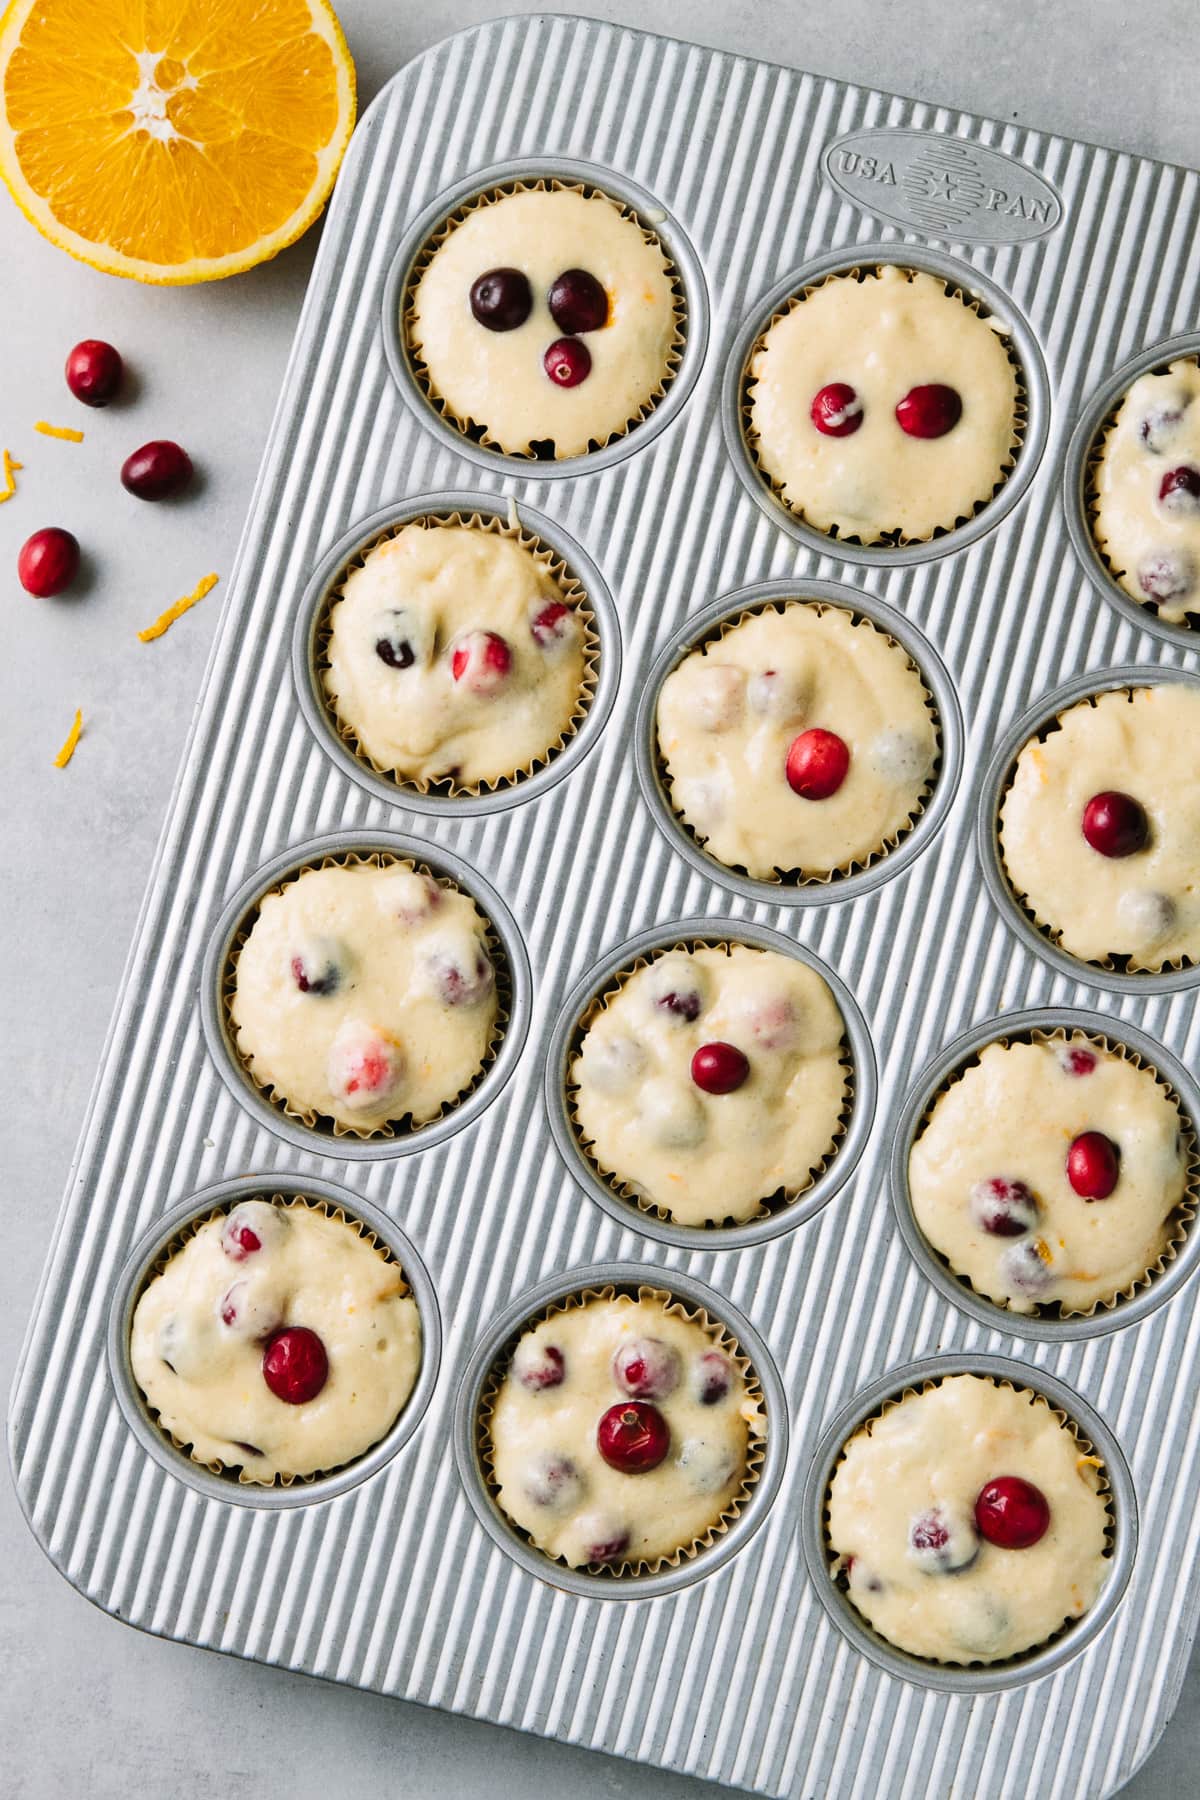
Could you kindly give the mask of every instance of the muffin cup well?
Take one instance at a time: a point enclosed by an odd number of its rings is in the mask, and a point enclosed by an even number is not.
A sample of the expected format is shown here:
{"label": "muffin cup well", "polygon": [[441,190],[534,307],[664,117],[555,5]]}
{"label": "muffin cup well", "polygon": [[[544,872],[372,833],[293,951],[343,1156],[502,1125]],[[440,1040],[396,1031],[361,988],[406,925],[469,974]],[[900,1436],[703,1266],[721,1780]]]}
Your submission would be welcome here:
{"label": "muffin cup well", "polygon": [[[415,1246],[387,1215],[363,1199],[319,1179],[271,1172],[222,1182],[201,1191],[154,1222],[134,1245],[117,1280],[109,1310],[106,1339],[109,1370],[122,1414],[138,1442],[160,1466],[208,1498],[272,1511],[318,1503],[346,1492],[384,1468],[415,1433],[428,1406],[437,1381],[441,1351],[441,1319],[434,1287]],[[357,1228],[399,1272],[418,1307],[422,1336],[420,1365],[412,1391],[387,1433],[359,1456],[329,1473],[256,1482],[222,1463],[200,1463],[158,1421],[136,1381],[129,1351],[134,1310],[149,1281],[205,1222],[228,1213],[237,1204],[255,1198],[313,1208]]]}
{"label": "muffin cup well", "polygon": [[[453,1446],[468,1502],[493,1540],[527,1572],[573,1595],[611,1599],[648,1599],[687,1587],[727,1563],[759,1528],[777,1493],[787,1457],[788,1437],[787,1402],[778,1372],[765,1344],[746,1319],[709,1289],[682,1272],[670,1271],[665,1287],[658,1282],[662,1271],[635,1264],[615,1263],[582,1268],[543,1282],[507,1306],[474,1347],[456,1398]],[[487,1421],[518,1337],[545,1317],[590,1300],[621,1294],[659,1299],[703,1326],[737,1363],[766,1418],[766,1433],[751,1435],[744,1481],[733,1502],[704,1538],[650,1564],[575,1569],[537,1547],[501,1510],[491,1469]]]}
{"label": "muffin cup well", "polygon": [[1200,651],[1200,609],[1188,616],[1188,622],[1174,623],[1161,619],[1153,602],[1141,602],[1123,588],[1095,535],[1097,500],[1095,476],[1100,453],[1115,423],[1116,414],[1131,385],[1146,373],[1163,372],[1172,361],[1200,359],[1200,332],[1176,336],[1150,347],[1121,365],[1092,395],[1073,429],[1065,458],[1062,491],[1065,516],[1073,546],[1093,587],[1134,625],[1191,652]]}
{"label": "muffin cup well", "polygon": [[[800,579],[752,584],[720,597],[682,625],[656,659],[642,691],[634,733],[639,784],[656,824],[695,870],[746,898],[772,905],[820,905],[872,891],[911,864],[933,839],[950,811],[961,775],[964,730],[960,707],[950,675],[934,648],[914,625],[874,595],[829,581]],[[755,613],[805,603],[842,610],[870,622],[905,652],[922,683],[938,735],[938,760],[919,807],[892,840],[862,862],[854,862],[827,876],[807,876],[797,870],[766,880],[728,866],[710,853],[672,803],[669,775],[658,745],[657,708],[664,682],[690,653],[714,642]]]}
{"label": "muffin cup well", "polygon": [[[777,284],[753,310],[737,334],[725,368],[721,400],[722,420],[727,449],[743,485],[768,516],[812,552],[870,566],[892,567],[930,561],[971,544],[991,530],[1016,505],[1028,487],[1044,452],[1048,431],[1050,389],[1043,356],[1031,328],[1002,290],[972,267],[942,253],[913,244],[876,244],[833,252],[809,262]],[[806,294],[837,275],[863,275],[886,264],[929,274],[970,307],[998,319],[1018,383],[1014,436],[1009,460],[991,496],[981,499],[971,513],[925,539],[910,540],[893,533],[870,543],[814,527],[783,500],[781,493],[759,464],[748,425],[751,358],[772,323],[802,301]]]}
{"label": "muffin cup well", "polygon": [[[378,798],[413,811],[442,817],[471,817],[507,809],[546,792],[574,769],[596,742],[610,714],[619,683],[621,663],[620,629],[609,591],[596,565],[558,525],[511,499],[495,499],[465,490],[428,494],[375,513],[350,529],[327,553],[309,583],[296,618],[292,647],[293,675],[300,707],[315,736],[345,774]],[[449,778],[430,783],[404,777],[381,767],[363,750],[352,727],[340,719],[323,681],[330,630],[329,615],[349,576],[377,546],[410,524],[468,526],[509,538],[533,554],[575,610],[583,625],[585,670],[578,704],[568,728],[544,755],[511,776],[473,786]]]}
{"label": "muffin cup well", "polygon": [[1031,706],[1004,732],[981,783],[977,824],[977,846],[985,880],[994,903],[1026,947],[1067,978],[1119,992],[1141,994],[1178,992],[1200,985],[1200,962],[1182,962],[1145,970],[1130,970],[1127,957],[1101,962],[1079,958],[1062,947],[1053,928],[1041,921],[1009,881],[1000,836],[1000,809],[1013,777],[1017,758],[1028,741],[1049,735],[1056,727],[1059,715],[1075,704],[1114,690],[1136,690],[1170,682],[1195,683],[1197,679],[1190,671],[1176,667],[1123,665],[1100,675],[1093,673],[1077,676]]}
{"label": "muffin cup well", "polygon": [[[485,468],[530,477],[552,478],[588,473],[614,465],[656,437],[680,411],[695,384],[706,351],[709,327],[707,294],[700,262],[680,226],[651,194],[614,172],[571,158],[523,158],[486,168],[451,187],[426,208],[405,234],[390,265],[383,292],[383,342],[390,370],[403,396],[425,427],[456,453]],[[504,452],[478,423],[458,420],[437,394],[408,332],[413,285],[440,242],[468,213],[513,191],[550,188],[573,189],[605,198],[637,223],[646,238],[661,248],[669,265],[676,302],[675,335],[664,380],[638,414],[603,444],[570,458],[541,457],[533,446],[523,453]]]}
{"label": "muffin cup well", "polygon": [[[237,1100],[265,1127],[294,1146],[345,1160],[383,1159],[431,1147],[460,1131],[489,1105],[509,1079],[527,1036],[531,1004],[531,975],[528,958],[514,919],[494,889],[447,850],[396,834],[348,832],[315,839],[275,857],[244,884],[226,905],[206,949],[201,981],[202,1025],[217,1070]],[[353,1129],[300,1110],[258,1081],[240,1052],[229,1011],[237,957],[262,900],[313,867],[362,864],[413,866],[474,899],[488,926],[487,941],[496,972],[499,1008],[487,1059],[469,1087],[432,1120],[418,1126]]]}
{"label": "muffin cup well", "polygon": [[[1004,1692],[1056,1672],[1092,1643],[1112,1618],[1128,1584],[1136,1554],[1138,1531],[1137,1505],[1132,1477],[1117,1441],[1098,1414],[1073,1390],[1046,1371],[993,1355],[958,1352],[917,1361],[880,1375],[837,1412],[821,1436],[806,1478],[801,1513],[801,1543],[808,1571],[823,1608],[850,1645],[888,1675],[940,1692],[971,1697]],[[1109,1573],[1094,1604],[1080,1619],[1066,1625],[1045,1644],[1000,1663],[961,1665],[920,1658],[895,1646],[875,1630],[853,1604],[838,1571],[839,1560],[828,1540],[828,1508],[831,1482],[848,1443],[858,1429],[909,1395],[936,1385],[953,1374],[974,1374],[1041,1397],[1078,1440],[1082,1454],[1098,1456],[1109,1513]]]}
{"label": "muffin cup well", "polygon": [[[1200,1116],[1200,1089],[1176,1057],[1131,1023],[1080,1010],[1056,1007],[1023,1011],[982,1022],[949,1044],[923,1073],[903,1104],[892,1142],[890,1169],[891,1200],[900,1232],[914,1259],[939,1292],[984,1327],[1035,1341],[1058,1342],[1102,1336],[1143,1319],[1175,1294],[1194,1272],[1200,1256],[1200,1233],[1194,1226],[1200,1204],[1200,1154],[1195,1133]],[[1118,1053],[1151,1075],[1178,1105],[1183,1127],[1187,1176],[1184,1196],[1172,1215],[1170,1239],[1152,1268],[1111,1299],[1097,1301],[1086,1311],[1063,1313],[1057,1304],[1025,1315],[979,1293],[924,1236],[913,1209],[908,1170],[911,1150],[940,1098],[971,1067],[988,1045],[1020,1041],[1053,1042],[1080,1031],[1101,1049]]]}
{"label": "muffin cup well", "polygon": [[[614,1220],[659,1241],[683,1248],[710,1250],[739,1248],[776,1237],[815,1216],[849,1180],[863,1152],[872,1127],[876,1097],[876,1066],[868,1028],[856,1000],[835,972],[810,950],[777,932],[748,921],[695,917],[670,925],[653,927],[624,942],[593,968],[569,992],[555,1023],[546,1059],[545,1098],[552,1135],[571,1174]],[[635,971],[661,951],[733,945],[770,950],[804,963],[825,981],[841,1014],[844,1027],[842,1063],[846,1073],[846,1091],[834,1141],[820,1168],[807,1184],[747,1221],[726,1225],[687,1225],[670,1218],[602,1170],[586,1149],[571,1098],[569,1067],[587,1021]]]}

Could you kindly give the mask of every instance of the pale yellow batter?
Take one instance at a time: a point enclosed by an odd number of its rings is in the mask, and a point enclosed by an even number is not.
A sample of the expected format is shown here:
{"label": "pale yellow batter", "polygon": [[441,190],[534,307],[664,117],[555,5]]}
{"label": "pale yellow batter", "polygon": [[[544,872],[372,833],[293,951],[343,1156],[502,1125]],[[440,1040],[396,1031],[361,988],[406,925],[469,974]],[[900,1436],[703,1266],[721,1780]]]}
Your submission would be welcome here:
{"label": "pale yellow batter", "polygon": [[[667,262],[659,245],[607,198],[567,189],[510,192],[466,215],[440,244],[418,278],[412,298],[409,336],[427,368],[431,387],[460,422],[483,426],[489,440],[508,452],[526,452],[533,443],[552,441],[557,458],[575,456],[620,434],[651,404],[670,372],[670,349],[676,333],[676,307]],[[576,386],[560,388],[544,373],[543,358],[548,347],[566,334],[549,311],[546,295],[560,274],[579,267],[599,280],[609,297],[608,323],[580,335],[591,359],[591,373]],[[478,277],[495,268],[516,268],[529,278],[533,307],[524,323],[508,331],[491,331],[474,318],[468,296]]]}
{"label": "pale yellow batter", "polygon": [[[244,1480],[269,1484],[278,1476],[307,1476],[341,1467],[366,1451],[388,1431],[411,1394],[421,1359],[421,1318],[398,1269],[352,1226],[307,1205],[286,1205],[246,1201],[228,1215],[207,1220],[149,1283],[135,1307],[130,1346],[134,1377],[165,1429],[200,1462],[242,1468]],[[276,1397],[262,1377],[266,1341],[283,1326],[316,1331],[328,1355],[328,1377],[316,1397],[295,1405]],[[260,1248],[242,1254],[233,1232],[247,1227]]]}
{"label": "pale yellow batter", "polygon": [[[1140,603],[1152,602],[1162,620],[1178,623],[1200,607],[1200,366],[1193,358],[1173,362],[1165,373],[1143,375],[1129,388],[1101,450],[1094,473],[1096,491],[1094,526],[1096,539],[1120,585]],[[1163,480],[1176,470],[1189,470],[1195,479],[1162,495]]]}
{"label": "pale yellow batter", "polygon": [[[978,1292],[1023,1314],[1057,1301],[1065,1312],[1082,1312],[1121,1293],[1154,1267],[1171,1237],[1170,1216],[1184,1197],[1186,1178],[1179,1111],[1173,1099],[1149,1071],[1076,1033],[1064,1040],[992,1045],[940,1096],[910,1155],[909,1182],[914,1215],[927,1239]],[[1119,1150],[1119,1180],[1109,1197],[1088,1201],[1075,1192],[1067,1176],[1067,1153],[1074,1138],[1100,1130]],[[1022,1183],[1017,1207],[1006,1211],[1002,1233],[986,1229],[985,1219],[995,1220],[995,1194]]]}
{"label": "pale yellow batter", "polygon": [[[970,1375],[957,1375],[905,1398],[855,1434],[832,1478],[828,1538],[848,1575],[850,1600],[888,1642],[914,1655],[947,1663],[996,1662],[1039,1646],[1094,1604],[1105,1578],[1107,1511],[1094,1462],[1041,1398]],[[978,1538],[973,1518],[976,1498],[988,1481],[1012,1475],[1036,1485],[1050,1505],[1050,1524],[1044,1536],[1027,1548],[1005,1548]],[[954,1571],[927,1567],[914,1553],[909,1539],[915,1520],[937,1507],[951,1528]]]}
{"label": "pale yellow batter", "polygon": [[[658,736],[675,806],[717,859],[761,879],[794,870],[822,876],[868,859],[891,843],[916,814],[938,755],[936,731],[927,692],[905,653],[872,625],[838,609],[797,602],[752,616],[685,660],[663,684],[658,709]],[[817,802],[794,794],[784,774],[789,746],[799,733],[814,726],[837,733],[850,749],[849,773],[836,793]]]}
{"label": "pale yellow batter", "polygon": [[278,1094],[297,1114],[330,1116],[341,1125],[364,1132],[407,1117],[418,1125],[435,1117],[473,1082],[487,1056],[497,1012],[494,974],[485,942],[485,923],[471,898],[402,865],[312,868],[264,900],[237,962],[230,1010],[240,1052],[258,1083]]}
{"label": "pale yellow batter", "polygon": [[[824,281],[770,326],[750,362],[750,432],[759,463],[790,507],[816,528],[872,542],[894,533],[906,540],[922,540],[970,515],[991,496],[1013,459],[1017,381],[998,321],[983,317],[931,275],[883,264],[860,280],[849,274]],[[961,418],[944,436],[918,439],[902,431],[894,410],[912,388],[929,384],[951,386],[961,399]],[[834,382],[852,387],[861,406],[861,425],[848,436],[822,435],[809,414],[814,396]]]}
{"label": "pale yellow batter", "polygon": [[[1032,740],[1022,750],[1000,812],[1001,850],[1009,878],[1042,925],[1057,933],[1063,948],[1081,958],[1102,962],[1114,955],[1128,956],[1132,968],[1149,970],[1200,956],[1200,689],[1174,683],[1128,691],[1112,691],[1067,709],[1045,741]],[[1080,825],[1089,799],[1108,790],[1128,794],[1143,806],[1151,827],[1148,846],[1126,857],[1107,857],[1090,847]]]}
{"label": "pale yellow batter", "polygon": [[[374,549],[349,578],[330,611],[330,635],[324,684],[335,711],[376,765],[422,785],[449,777],[463,787],[510,778],[544,760],[565,735],[580,704],[584,667],[583,635],[578,617],[544,565],[512,538],[479,528],[410,524]],[[480,633],[494,634],[503,644],[491,657],[480,642]]]}
{"label": "pale yellow batter", "polygon": [[[490,1434],[500,1507],[540,1548],[574,1566],[652,1562],[690,1548],[717,1524],[743,1486],[749,1438],[762,1439],[767,1425],[738,1368],[702,1326],[656,1299],[621,1296],[572,1306],[540,1322],[521,1338],[490,1415]],[[658,1466],[632,1473],[609,1466],[596,1447],[597,1424],[608,1409],[629,1397],[614,1373],[614,1358],[643,1354],[648,1344],[652,1367],[661,1375],[652,1403],[669,1426],[670,1448]],[[547,1371],[561,1379],[540,1385]]]}
{"label": "pale yellow batter", "polygon": [[[695,1225],[749,1219],[781,1188],[790,1196],[805,1188],[834,1148],[848,1081],[842,1058],[843,1020],[826,982],[804,963],[779,953],[735,945],[661,954],[626,980],[591,1021],[570,1070],[576,1116],[584,1143],[601,1170],[680,1223]],[[748,1059],[748,1075],[733,1092],[707,1093],[693,1079],[692,1059],[702,1045],[727,1044]]]}

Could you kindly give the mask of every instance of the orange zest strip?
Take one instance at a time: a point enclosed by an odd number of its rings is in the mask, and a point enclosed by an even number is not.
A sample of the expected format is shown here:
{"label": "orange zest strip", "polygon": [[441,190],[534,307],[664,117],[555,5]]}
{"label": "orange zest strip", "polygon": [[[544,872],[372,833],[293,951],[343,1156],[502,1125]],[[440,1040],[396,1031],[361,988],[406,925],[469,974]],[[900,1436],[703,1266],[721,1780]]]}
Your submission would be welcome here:
{"label": "orange zest strip", "polygon": [[210,573],[201,580],[191,594],[182,597],[165,610],[150,626],[138,633],[139,641],[147,643],[161,637],[175,621],[206,596],[217,583],[219,578],[215,573]]}
{"label": "orange zest strip", "polygon": [[54,760],[54,765],[60,769],[65,768],[72,758],[79,740],[83,723],[81,710],[77,709],[73,723],[66,739]]}
{"label": "orange zest strip", "polygon": [[67,427],[55,427],[44,421],[35,422],[34,429],[40,434],[57,439],[78,443],[84,441],[84,435],[83,431]]}
{"label": "orange zest strip", "polygon": [[12,498],[16,492],[15,473],[23,469],[24,465],[13,458],[7,449],[2,452],[3,457],[2,468],[4,483],[3,489],[0,493],[0,504]]}

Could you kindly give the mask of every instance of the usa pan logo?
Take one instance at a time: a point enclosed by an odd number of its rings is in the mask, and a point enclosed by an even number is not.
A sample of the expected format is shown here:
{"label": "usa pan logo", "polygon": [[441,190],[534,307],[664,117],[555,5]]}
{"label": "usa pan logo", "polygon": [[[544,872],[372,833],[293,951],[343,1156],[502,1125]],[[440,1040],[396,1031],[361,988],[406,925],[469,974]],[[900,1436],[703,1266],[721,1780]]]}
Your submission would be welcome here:
{"label": "usa pan logo", "polygon": [[827,146],[821,162],[827,178],[852,204],[898,225],[954,241],[989,243],[1019,243],[1042,236],[1061,222],[1063,205],[1052,187],[1038,172],[1004,153],[941,133],[889,128],[852,133]]}

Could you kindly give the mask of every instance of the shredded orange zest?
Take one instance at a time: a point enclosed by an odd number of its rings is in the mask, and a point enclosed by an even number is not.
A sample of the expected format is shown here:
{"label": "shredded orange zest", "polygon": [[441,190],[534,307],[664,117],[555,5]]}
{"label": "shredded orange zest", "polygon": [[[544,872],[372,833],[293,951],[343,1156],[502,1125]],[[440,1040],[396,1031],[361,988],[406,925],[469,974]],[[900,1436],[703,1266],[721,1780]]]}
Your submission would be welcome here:
{"label": "shredded orange zest", "polygon": [[82,711],[77,709],[72,726],[60,750],[54,760],[55,766],[60,769],[65,768],[73,756],[81,734],[82,724]]}
{"label": "shredded orange zest", "polygon": [[23,469],[24,465],[13,458],[10,452],[6,448],[3,452],[3,467],[4,489],[0,493],[0,504],[12,498],[16,492],[15,473]]}
{"label": "shredded orange zest", "polygon": [[55,427],[45,421],[39,421],[35,423],[34,429],[42,435],[61,440],[79,443],[84,440],[84,434],[82,430],[66,427]]}
{"label": "shredded orange zest", "polygon": [[1053,1259],[1051,1250],[1044,1240],[1039,1238],[1034,1241],[1033,1247],[1036,1253],[1043,1262],[1047,1264],[1051,1263]]}
{"label": "shredded orange zest", "polygon": [[1101,1459],[1091,1455],[1082,1456],[1077,1459],[1077,1468],[1089,1467],[1099,1469],[1103,1466]]}
{"label": "shredded orange zest", "polygon": [[175,621],[205,597],[217,583],[219,578],[214,572],[201,579],[191,594],[182,597],[165,610],[151,625],[138,633],[139,641],[148,643],[162,636]]}

